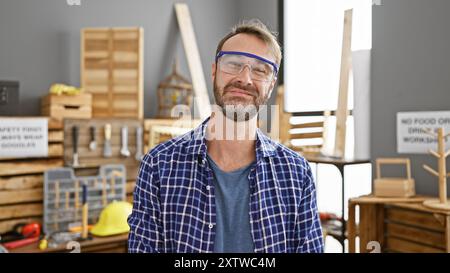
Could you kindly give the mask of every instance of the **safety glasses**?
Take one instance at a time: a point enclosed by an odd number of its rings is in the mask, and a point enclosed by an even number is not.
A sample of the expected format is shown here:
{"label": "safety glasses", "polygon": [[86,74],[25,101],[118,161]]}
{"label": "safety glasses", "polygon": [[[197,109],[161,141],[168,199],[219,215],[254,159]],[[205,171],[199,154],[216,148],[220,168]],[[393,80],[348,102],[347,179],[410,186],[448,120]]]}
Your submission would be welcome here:
{"label": "safety glasses", "polygon": [[216,62],[222,72],[234,75],[240,74],[247,65],[249,67],[250,73],[252,80],[263,81],[270,81],[277,76],[278,70],[278,66],[274,63],[266,59],[256,55],[250,53],[234,51],[220,51],[216,56]]}

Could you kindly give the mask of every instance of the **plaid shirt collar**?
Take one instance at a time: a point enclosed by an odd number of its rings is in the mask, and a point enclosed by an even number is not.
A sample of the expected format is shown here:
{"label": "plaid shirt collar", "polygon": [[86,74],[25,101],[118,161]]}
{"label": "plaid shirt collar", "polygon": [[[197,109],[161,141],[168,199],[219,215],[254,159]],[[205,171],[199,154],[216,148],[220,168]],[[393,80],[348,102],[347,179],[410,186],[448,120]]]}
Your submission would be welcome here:
{"label": "plaid shirt collar", "polygon": [[[206,142],[206,130],[210,117],[209,117],[202,122],[203,123],[193,130],[191,137],[187,145],[187,152],[190,154],[196,154],[202,157],[202,158],[206,158],[207,149]],[[262,158],[270,157],[276,155],[276,147],[272,143],[270,139],[258,128],[256,130],[256,158],[258,162]]]}

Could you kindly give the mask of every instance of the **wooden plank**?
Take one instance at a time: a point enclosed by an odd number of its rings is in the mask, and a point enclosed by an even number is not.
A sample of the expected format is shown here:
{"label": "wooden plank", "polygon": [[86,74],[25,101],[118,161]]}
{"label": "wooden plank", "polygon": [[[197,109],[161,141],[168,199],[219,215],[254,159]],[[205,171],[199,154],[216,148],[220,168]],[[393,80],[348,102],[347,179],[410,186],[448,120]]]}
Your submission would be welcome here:
{"label": "wooden plank", "polygon": [[323,128],[324,124],[324,122],[311,122],[309,123],[293,124],[291,125],[291,129],[295,129],[312,128]]}
{"label": "wooden plank", "polygon": [[16,176],[4,178],[0,177],[0,190],[17,190],[21,189],[25,190],[28,189],[41,188],[43,185],[43,175],[28,175],[24,176]]}
{"label": "wooden plank", "polygon": [[14,219],[10,220],[6,220],[0,221],[0,234],[13,230],[14,226],[20,223],[26,223],[35,222],[42,223],[42,217],[28,217],[26,218]]}
{"label": "wooden plank", "polygon": [[15,175],[30,174],[34,174],[41,173],[49,169],[53,168],[62,167],[63,165],[63,159],[39,159],[37,160],[20,161],[14,162],[0,162],[0,176]]}
{"label": "wooden plank", "polygon": [[386,240],[386,245],[388,250],[391,251],[407,253],[440,253],[444,252],[443,250],[436,248],[430,247],[405,240],[392,237],[387,237]]}
{"label": "wooden plank", "polygon": [[2,191],[0,191],[0,205],[8,204],[27,203],[31,202],[42,201],[43,199],[43,190],[42,188],[40,189],[16,190]]}
{"label": "wooden plank", "polygon": [[124,242],[108,244],[101,244],[93,246],[88,246],[82,247],[81,252],[84,253],[126,253],[127,251],[127,243],[126,241]]}
{"label": "wooden plank", "polygon": [[347,118],[348,112],[348,89],[351,66],[351,45],[352,23],[352,18],[353,10],[345,10],[344,19],[344,26],[342,48],[341,64],[340,79],[339,90],[338,103],[336,115],[336,131],[335,142],[334,155],[340,157],[344,157],[345,153],[346,125]]}
{"label": "wooden plank", "polygon": [[376,231],[376,236],[377,240],[379,243],[381,248],[380,251],[382,251],[385,245],[385,208],[383,204],[377,204],[376,207],[376,224],[377,222]]}
{"label": "wooden plank", "polygon": [[[85,167],[77,168],[75,171],[75,175],[78,176],[95,176],[99,175],[98,170],[98,169],[100,165],[96,165],[92,166],[93,165]],[[139,167],[135,166],[125,166],[126,168],[126,180],[129,181],[135,181],[139,170]]]}
{"label": "wooden plank", "polygon": [[446,225],[445,232],[446,252],[449,253],[450,253],[450,216],[446,216],[445,219],[445,227]]}
{"label": "wooden plank", "polygon": [[130,203],[133,203],[133,194],[130,194],[126,195],[126,201]]}
{"label": "wooden plank", "polygon": [[444,232],[444,227],[433,215],[428,213],[424,213],[412,210],[394,208],[390,207],[392,208],[387,208],[386,213],[386,217],[388,221],[395,223],[399,223],[428,229],[440,232]]}
{"label": "wooden plank", "polygon": [[[427,212],[432,213],[437,213],[445,215],[450,215],[450,211],[446,210],[440,210],[427,207],[422,204],[424,202],[418,203],[405,203],[401,202],[403,203],[396,203],[391,205],[394,207],[411,209],[419,211]],[[424,196],[423,201],[433,199],[435,198],[432,198],[425,197]]]}
{"label": "wooden plank", "polygon": [[[48,144],[48,154],[46,158],[59,158],[63,156],[63,144],[61,143],[50,143],[52,144]],[[20,158],[1,158],[0,161],[6,162],[4,161],[14,162],[14,160],[17,160],[22,159]],[[23,159],[21,160],[25,159],[26,158],[22,158]]]}
{"label": "wooden plank", "polygon": [[43,205],[37,203],[35,204],[11,205],[1,206],[0,207],[0,220],[15,218],[34,216],[42,216],[43,212]]}
{"label": "wooden plank", "polygon": [[[104,28],[99,30],[91,29],[86,29],[82,30],[82,50],[82,85],[85,90],[93,94],[92,113],[94,117],[122,117],[143,118],[143,28]],[[123,103],[121,97],[115,97],[114,94],[127,94],[131,95],[131,102],[125,102],[125,108],[122,107]],[[123,87],[127,85],[133,85],[132,89]],[[122,87],[115,89],[115,83]],[[95,96],[95,94],[103,94],[106,96]],[[119,104],[119,107],[114,107],[114,104]],[[94,33],[93,37],[90,33]]]}
{"label": "wooden plank", "polygon": [[[379,243],[382,250],[384,243],[384,206],[381,204],[360,204],[351,199],[349,202],[349,210],[347,226],[348,230],[349,253],[355,253],[356,251],[355,239],[357,234],[360,236],[360,246],[359,253],[365,253],[372,250],[367,248],[369,242],[373,241]],[[355,215],[355,209],[358,204],[360,211],[359,231],[357,229]]]}
{"label": "wooden plank", "polygon": [[445,242],[445,237],[443,232],[437,232],[429,231],[421,229],[400,224],[392,223],[387,223],[386,228],[387,237],[393,237],[403,239],[421,244],[430,246],[432,247],[446,249]]}
{"label": "wooden plank", "polygon": [[187,4],[183,3],[174,3],[179,28],[181,33],[183,44],[192,80],[193,88],[201,120],[206,119],[211,113],[211,106],[208,94],[199,52],[189,10]]}
{"label": "wooden plank", "polygon": [[355,214],[356,204],[353,202],[349,201],[348,208],[348,215],[347,228],[348,236],[347,234],[348,242],[348,249],[349,253],[355,253],[356,248],[355,244],[356,234],[356,223]]}
{"label": "wooden plank", "polygon": [[126,194],[132,194],[134,191],[136,185],[135,181],[128,181],[126,184]]}
{"label": "wooden plank", "polygon": [[[92,138],[88,135],[84,134],[80,134],[78,141],[78,148],[82,149],[83,147],[87,149],[82,152],[78,152],[82,157],[85,152],[89,154],[91,151],[87,148]],[[103,136],[103,132],[95,134],[95,140],[97,143],[97,147],[96,151],[103,150],[103,144],[106,142]],[[136,130],[131,130],[133,131],[128,131],[128,148],[136,146],[136,134],[130,134]],[[111,146],[121,146],[121,138],[120,133],[115,133],[117,134],[111,135]],[[70,136],[66,141],[65,147],[66,149],[65,154],[72,154],[72,137]],[[135,128],[128,127],[128,130]]]}
{"label": "wooden plank", "polygon": [[57,130],[59,131],[54,130],[50,130],[48,133],[48,141],[49,143],[56,142],[63,142],[64,138],[64,134],[62,130]]}
{"label": "wooden plank", "polygon": [[[78,152],[79,156],[80,164],[82,163],[81,161],[92,159],[108,160],[112,158],[104,158],[103,155],[103,147],[99,148],[94,151],[90,151],[88,147],[78,147]],[[138,162],[134,157],[134,156],[136,152],[136,147],[132,146],[128,146],[128,150],[130,151],[130,157],[124,157],[120,154],[121,146],[111,146],[113,158],[118,158],[129,163],[134,162],[137,164]],[[66,149],[64,157],[65,162],[67,163],[72,161],[72,158],[73,154],[72,150],[68,150]],[[133,160],[128,160],[128,159],[132,159]]]}
{"label": "wooden plank", "polygon": [[61,95],[49,94],[45,96],[41,99],[41,104],[42,106],[53,105],[59,105],[78,106],[91,105],[92,103],[92,98],[91,94],[87,93],[81,93],[83,94],[75,95]]}
{"label": "wooden plank", "polygon": [[[392,197],[376,197],[372,195],[366,195],[357,198],[353,198],[351,199],[353,202],[360,203],[374,204],[375,203],[386,204],[390,204],[397,207],[407,205],[411,203],[411,205],[415,206],[415,204],[420,204],[425,200],[428,198],[424,196],[417,196],[405,198],[406,197],[398,197],[400,198]],[[307,159],[310,160],[310,158]]]}
{"label": "wooden plank", "polygon": [[377,225],[376,220],[376,207],[371,204],[360,204],[360,223],[359,227],[360,245],[360,253],[367,253],[368,251],[366,247],[370,241],[377,241],[378,238],[376,229]]}
{"label": "wooden plank", "polygon": [[313,132],[311,133],[295,133],[290,135],[291,140],[294,139],[306,139],[317,138],[321,138],[323,137],[323,133],[321,132]]}

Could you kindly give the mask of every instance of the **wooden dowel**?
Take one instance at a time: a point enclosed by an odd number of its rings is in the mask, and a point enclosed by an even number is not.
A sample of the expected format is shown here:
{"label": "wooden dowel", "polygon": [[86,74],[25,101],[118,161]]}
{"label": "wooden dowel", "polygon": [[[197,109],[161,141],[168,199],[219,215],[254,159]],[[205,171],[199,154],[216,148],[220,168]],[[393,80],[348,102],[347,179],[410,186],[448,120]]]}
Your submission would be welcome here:
{"label": "wooden dowel", "polygon": [[428,129],[422,129],[422,132],[431,136],[436,137],[437,137],[437,134],[432,132],[432,130]]}
{"label": "wooden dowel", "polygon": [[432,174],[438,177],[439,177],[439,173],[434,170],[430,167],[424,164],[423,167],[423,168]]}
{"label": "wooden dowel", "polygon": [[450,150],[449,150],[445,153],[444,158],[445,158],[449,156],[450,154]]}
{"label": "wooden dowel", "polygon": [[437,158],[439,158],[437,159],[441,158],[441,155],[439,154],[435,151],[430,149],[429,152],[429,153],[433,155]]}

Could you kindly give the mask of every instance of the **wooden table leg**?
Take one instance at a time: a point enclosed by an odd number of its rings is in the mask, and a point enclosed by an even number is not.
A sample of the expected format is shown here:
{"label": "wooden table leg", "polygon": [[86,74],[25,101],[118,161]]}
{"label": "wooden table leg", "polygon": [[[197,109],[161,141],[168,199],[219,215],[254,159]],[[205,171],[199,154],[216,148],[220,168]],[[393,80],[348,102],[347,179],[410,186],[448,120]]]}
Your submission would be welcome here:
{"label": "wooden table leg", "polygon": [[349,253],[355,253],[355,240],[356,234],[355,229],[356,231],[355,214],[355,206],[357,205],[350,200],[349,202],[348,209],[348,216],[347,229],[348,235]]}

